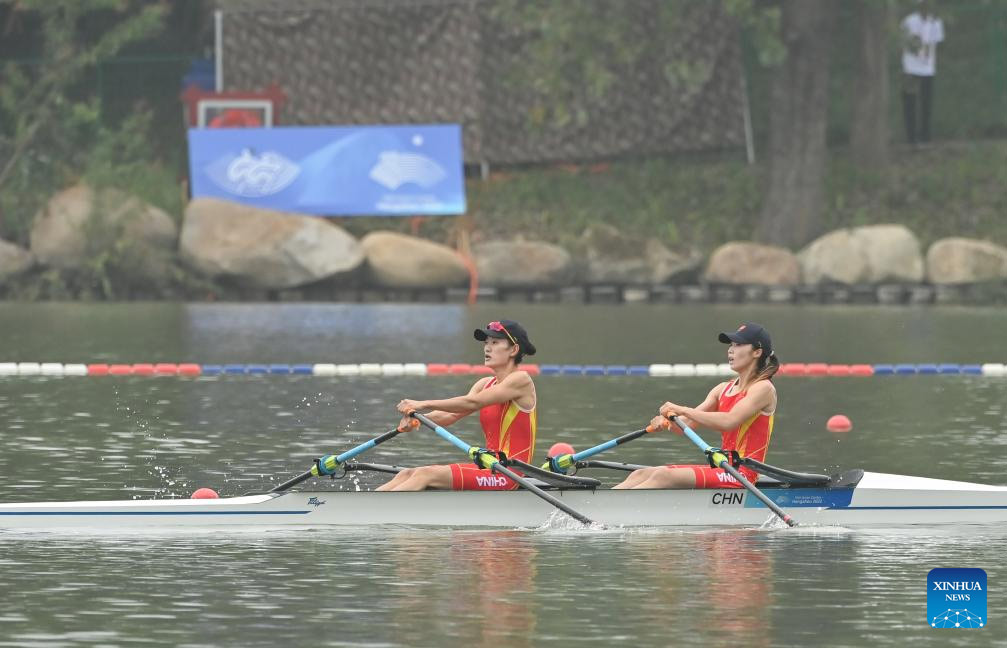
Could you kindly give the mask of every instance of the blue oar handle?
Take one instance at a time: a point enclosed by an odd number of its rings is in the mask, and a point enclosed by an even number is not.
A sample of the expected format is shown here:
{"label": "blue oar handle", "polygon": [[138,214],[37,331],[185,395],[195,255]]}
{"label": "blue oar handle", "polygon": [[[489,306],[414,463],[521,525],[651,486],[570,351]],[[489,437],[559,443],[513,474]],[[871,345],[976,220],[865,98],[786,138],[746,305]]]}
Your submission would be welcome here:
{"label": "blue oar handle", "polygon": [[640,430],[634,431],[574,454],[565,454],[550,458],[541,468],[565,475],[566,469],[578,462],[645,435],[654,431],[653,427],[649,426]]}
{"label": "blue oar handle", "polygon": [[574,454],[570,456],[571,460],[574,462],[586,459],[600,453],[615,447],[619,444],[617,439],[612,439],[612,440],[605,442],[594,447]]}
{"label": "blue oar handle", "polygon": [[317,459],[311,469],[273,488],[269,492],[273,493],[285,491],[311,478],[326,475],[334,475],[337,469],[346,461],[396,436],[406,430],[396,428],[363,443],[352,449],[337,456],[333,455],[327,455]]}
{"label": "blue oar handle", "polygon": [[421,421],[434,431],[437,435],[451,443],[464,452],[468,453],[475,447],[466,443],[440,425],[434,422],[430,419],[419,413],[414,412],[410,414],[416,420]]}
{"label": "blue oar handle", "polygon": [[[310,472],[313,476],[332,475],[347,461],[393,438],[406,429],[396,428],[363,443],[339,455],[326,455],[316,460],[315,465]],[[412,420],[410,427],[416,428],[420,423]]]}
{"label": "blue oar handle", "polygon": [[685,436],[691,440],[695,444],[705,453],[710,456],[712,461],[717,465],[724,461],[728,460],[727,456],[720,452],[708,444],[701,438],[688,426],[678,420],[676,416],[669,419],[681,428]]}

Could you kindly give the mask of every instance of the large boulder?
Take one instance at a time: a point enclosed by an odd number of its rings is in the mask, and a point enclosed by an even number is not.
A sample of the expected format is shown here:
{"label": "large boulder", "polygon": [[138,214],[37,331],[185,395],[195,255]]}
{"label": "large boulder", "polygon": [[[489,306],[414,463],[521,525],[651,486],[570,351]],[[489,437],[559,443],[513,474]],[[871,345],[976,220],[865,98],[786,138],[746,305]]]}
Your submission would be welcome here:
{"label": "large boulder", "polygon": [[450,247],[427,240],[399,233],[387,231],[376,231],[366,235],[361,242],[371,274],[379,285],[398,288],[431,288],[460,285],[468,281],[469,273],[460,255]]}
{"label": "large boulder", "polygon": [[254,287],[268,289],[291,288],[352,271],[364,262],[364,253],[358,241],[342,229],[319,217],[305,216],[263,209],[211,198],[197,198],[186,207],[180,243],[180,252],[183,260],[197,271],[212,277],[226,278]]}
{"label": "large boulder", "polygon": [[28,251],[16,245],[0,239],[0,284],[10,278],[23,273],[30,269],[34,264],[34,256]]}
{"label": "large boulder", "polygon": [[488,286],[507,287],[532,287],[562,285],[572,280],[574,272],[571,255],[563,248],[549,243],[525,241],[491,241],[475,245],[473,249],[480,284]]}
{"label": "large boulder", "polygon": [[779,286],[791,286],[800,282],[800,267],[796,256],[789,250],[779,247],[739,241],[723,244],[715,250],[709,259],[704,277],[709,283]]}
{"label": "large boulder", "polygon": [[177,240],[177,227],[171,216],[166,212],[115,189],[103,189],[97,192],[85,184],[79,184],[55,194],[36,215],[30,234],[30,249],[40,263],[53,267],[67,269],[77,269],[83,266],[89,257],[112,251],[114,247],[165,252],[174,250]]}
{"label": "large boulder", "polygon": [[586,264],[586,278],[589,283],[652,284],[662,284],[674,281],[681,277],[695,274],[701,262],[700,255],[694,254],[687,256],[674,253],[655,239],[638,240],[624,235],[621,231],[610,225],[600,224],[589,227],[582,235],[578,243],[582,258]]}
{"label": "large boulder", "polygon": [[982,240],[954,237],[939,240],[932,244],[926,255],[927,276],[930,282],[936,284],[964,284],[1007,279],[1007,248]]}
{"label": "large boulder", "polygon": [[826,234],[812,242],[799,254],[804,280],[807,284],[826,283],[855,284],[889,282],[921,282],[924,276],[924,264],[919,241],[909,229],[900,225],[873,225],[847,229],[840,229]]}

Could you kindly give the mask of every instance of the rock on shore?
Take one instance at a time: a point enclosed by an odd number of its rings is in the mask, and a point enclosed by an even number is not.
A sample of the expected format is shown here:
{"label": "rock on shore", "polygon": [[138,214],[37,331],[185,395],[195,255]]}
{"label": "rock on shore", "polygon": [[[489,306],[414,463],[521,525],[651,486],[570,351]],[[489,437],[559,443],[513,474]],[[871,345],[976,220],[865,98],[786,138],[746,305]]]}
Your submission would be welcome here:
{"label": "rock on shore", "polygon": [[367,234],[360,242],[365,253],[371,276],[377,285],[398,288],[433,288],[455,286],[466,283],[469,278],[469,273],[460,255],[450,247],[424,239],[390,231],[377,231]]}
{"label": "rock on shore", "polygon": [[741,241],[733,241],[716,248],[710,258],[704,275],[707,282],[723,284],[755,284],[771,286],[795,286],[800,280],[800,267],[796,256],[790,251],[784,248]]}
{"label": "rock on shore", "polygon": [[180,253],[183,260],[196,270],[212,277],[231,279],[251,286],[268,289],[292,288],[353,271],[364,262],[364,253],[358,241],[344,230],[321,218],[261,209],[210,198],[199,198],[190,202],[186,209],[180,242]]}
{"label": "rock on shore", "polygon": [[950,237],[933,242],[926,255],[927,277],[930,282],[936,284],[966,284],[1007,279],[1007,248],[982,240],[957,237]]}
{"label": "rock on shore", "polygon": [[112,250],[114,246],[124,241],[129,246],[153,252],[166,253],[174,250],[177,242],[177,228],[171,216],[166,212],[115,189],[103,189],[97,192],[85,184],[78,184],[54,195],[35,217],[30,234],[30,250],[41,264],[56,268],[75,269],[82,267],[90,257]]}
{"label": "rock on shore", "polygon": [[478,271],[480,285],[506,287],[534,287],[563,285],[573,281],[574,269],[570,253],[562,247],[548,243],[528,241],[492,241],[474,245],[473,253]]}
{"label": "rock on shore", "polygon": [[901,225],[881,224],[832,231],[813,241],[798,254],[805,284],[827,283],[856,284],[873,284],[883,282],[897,282],[916,283],[924,279],[924,264],[919,240],[909,229]]}
{"label": "rock on shore", "polygon": [[9,278],[17,276],[31,269],[35,262],[34,256],[28,251],[12,243],[0,239],[0,284]]}
{"label": "rock on shore", "polygon": [[653,237],[640,241],[626,236],[618,229],[609,225],[591,225],[582,235],[577,243],[582,263],[586,268],[587,283],[598,284],[612,283],[619,284],[664,284],[686,276],[691,277],[698,271],[702,258],[699,254],[685,255],[673,252]]}

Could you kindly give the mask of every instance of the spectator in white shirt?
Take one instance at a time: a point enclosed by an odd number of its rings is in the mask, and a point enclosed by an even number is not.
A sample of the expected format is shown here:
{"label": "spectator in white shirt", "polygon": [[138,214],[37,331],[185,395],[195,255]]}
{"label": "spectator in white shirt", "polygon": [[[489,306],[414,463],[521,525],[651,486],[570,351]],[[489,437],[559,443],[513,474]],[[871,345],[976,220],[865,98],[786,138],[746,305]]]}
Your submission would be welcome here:
{"label": "spectator in white shirt", "polygon": [[905,124],[909,143],[913,145],[930,140],[930,124],[936,61],[937,44],[944,40],[944,28],[942,20],[935,15],[933,7],[933,0],[919,0],[918,9],[904,18],[901,24],[903,43],[902,65],[903,69],[903,104]]}

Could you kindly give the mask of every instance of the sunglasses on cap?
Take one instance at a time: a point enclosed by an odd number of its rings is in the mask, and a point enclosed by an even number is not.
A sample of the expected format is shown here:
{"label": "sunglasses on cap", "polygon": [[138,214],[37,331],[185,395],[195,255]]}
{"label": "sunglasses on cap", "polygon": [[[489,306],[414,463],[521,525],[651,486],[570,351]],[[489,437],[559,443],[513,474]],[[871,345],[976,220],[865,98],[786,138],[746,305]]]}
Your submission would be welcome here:
{"label": "sunglasses on cap", "polygon": [[507,337],[513,345],[520,346],[513,336],[509,332],[504,325],[503,325],[498,321],[493,321],[488,323],[486,329],[498,332],[503,332]]}

